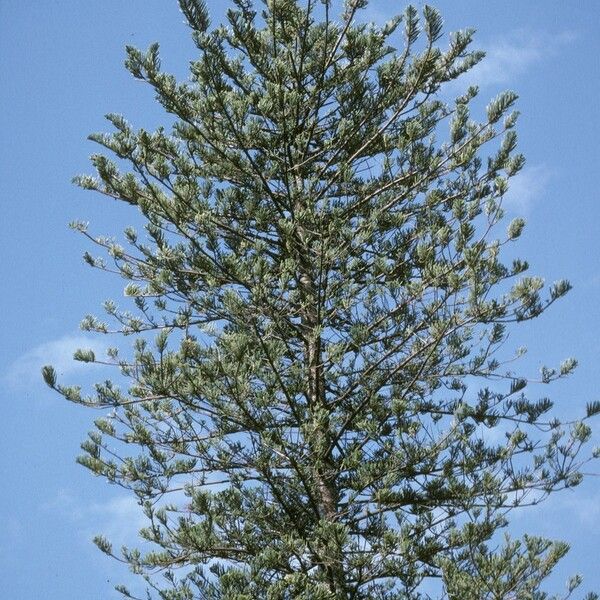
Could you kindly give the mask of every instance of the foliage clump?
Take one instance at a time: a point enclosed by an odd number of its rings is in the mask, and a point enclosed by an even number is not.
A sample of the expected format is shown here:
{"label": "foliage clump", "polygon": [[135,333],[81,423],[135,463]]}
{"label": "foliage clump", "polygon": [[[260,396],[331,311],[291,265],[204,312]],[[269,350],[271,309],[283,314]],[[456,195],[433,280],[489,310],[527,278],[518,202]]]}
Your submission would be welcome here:
{"label": "foliage clump", "polygon": [[[148,553],[125,548],[120,556],[164,599],[414,600],[426,597],[428,579],[439,580],[442,597],[465,600],[549,598],[539,587],[567,546],[533,537],[497,543],[510,510],[580,482],[581,447],[591,436],[585,420],[564,424],[548,416],[553,402],[527,396],[528,379],[516,374],[506,345],[508,325],[534,319],[570,289],[560,281],[545,291],[543,279],[526,275],[526,261],[502,262],[502,248],[520,237],[525,222],[517,218],[502,232],[502,197],[525,160],[516,151],[516,94],[506,91],[489,103],[483,121],[471,116],[476,86],[449,102],[447,85],[480,61],[484,54],[470,49],[473,31],[456,32],[441,48],[442,20],[434,8],[410,8],[381,27],[357,20],[365,0],[348,0],[339,19],[331,17],[332,1],[267,0],[259,8],[249,0],[235,0],[224,25],[211,28],[206,7],[198,0],[180,0],[199,53],[184,84],[161,70],[157,44],[145,52],[128,47],[126,67],[136,78],[148,83],[174,122],[171,130],[135,130],[121,115],[107,115],[115,131],[90,137],[121,161],[94,154],[95,176],[77,177],[77,184],[137,207],[145,219],[145,234],[125,230],[126,246],[88,234],[85,224],[73,225],[108,252],[110,261],[85,254],[88,264],[123,275],[135,307],[128,312],[107,301],[108,323],[89,315],[83,329],[135,335],[134,353],[127,359],[111,348],[108,359],[129,383],[101,382],[92,395],[58,383],[51,367],[44,368],[45,381],[73,402],[110,410],[83,445],[82,465],[137,494],[149,521],[141,536],[156,548]],[[575,360],[541,373],[545,384],[572,372]],[[90,363],[101,359],[83,349],[74,358]],[[113,555],[110,541],[98,537],[99,548]],[[594,403],[585,418],[600,411]]]}

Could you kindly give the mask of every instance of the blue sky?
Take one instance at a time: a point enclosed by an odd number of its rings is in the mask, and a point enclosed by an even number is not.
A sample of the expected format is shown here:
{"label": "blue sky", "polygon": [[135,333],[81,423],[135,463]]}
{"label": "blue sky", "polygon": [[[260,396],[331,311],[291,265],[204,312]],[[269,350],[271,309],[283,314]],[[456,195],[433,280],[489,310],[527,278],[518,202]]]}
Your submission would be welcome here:
{"label": "blue sky", "polygon": [[[73,219],[87,220],[93,232],[112,235],[138,220],[132,209],[75,188],[70,182],[72,175],[89,171],[87,158],[94,149],[86,134],[107,129],[102,115],[110,111],[124,114],[134,125],[151,128],[165,121],[148,88],[132,79],[122,66],[125,43],[145,47],[154,40],[161,43],[164,68],[183,78],[195,50],[174,0],[105,0],[101,2],[0,0],[0,204],[0,327],[0,400],[3,416],[0,426],[0,578],[6,600],[69,600],[118,598],[111,586],[130,578],[124,568],[100,554],[89,541],[95,533],[104,532],[118,543],[133,539],[141,521],[134,502],[122,491],[94,478],[73,460],[96,414],[67,403],[41,385],[38,368],[51,361],[68,381],[90,382],[104,375],[69,359],[77,346],[104,348],[108,341],[83,335],[77,326],[84,314],[98,312],[103,299],[122,297],[121,283],[85,267],[80,256],[89,247],[66,226]],[[598,347],[600,328],[600,210],[595,176],[600,163],[598,101],[600,94],[600,4],[595,0],[562,1],[476,0],[440,0],[434,3],[445,17],[447,31],[470,26],[478,28],[477,45],[488,51],[488,58],[468,79],[480,84],[485,99],[508,87],[520,93],[520,146],[529,161],[514,183],[507,202],[509,215],[523,215],[529,223],[519,253],[530,261],[533,272],[552,280],[568,276],[575,289],[540,320],[514,330],[510,342],[530,347],[522,368],[533,375],[540,364],[554,364],[574,354],[581,364],[572,378],[540,393],[555,398],[562,415],[576,415],[588,401],[600,399]],[[600,478],[590,477],[583,485],[515,518],[514,529],[565,539],[573,548],[551,581],[557,589],[575,571],[585,575],[585,588],[600,589],[597,557],[600,553]],[[386,19],[392,5],[402,8],[402,3],[372,0],[367,18]],[[218,21],[223,8],[212,0],[213,21]]]}

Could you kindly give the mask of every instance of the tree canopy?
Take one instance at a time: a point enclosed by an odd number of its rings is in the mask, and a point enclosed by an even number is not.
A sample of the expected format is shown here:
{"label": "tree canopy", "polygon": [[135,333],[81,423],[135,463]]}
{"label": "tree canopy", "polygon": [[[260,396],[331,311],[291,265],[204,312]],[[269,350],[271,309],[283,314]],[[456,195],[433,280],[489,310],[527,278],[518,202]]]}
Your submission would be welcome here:
{"label": "tree canopy", "polygon": [[[331,0],[233,0],[226,24],[213,27],[201,0],[179,0],[198,50],[185,83],[162,71],[156,43],[145,52],[128,46],[126,66],[134,77],[149,84],[174,124],[154,131],[133,128],[121,115],[109,114],[112,133],[91,135],[106,153],[91,156],[97,175],[77,177],[77,184],[138,208],[146,223],[143,234],[127,228],[124,243],[90,234],[83,222],[72,225],[105,251],[103,257],[84,255],[89,265],[124,276],[131,309],[105,302],[106,320],[88,315],[81,325],[86,330],[135,336],[130,355],[111,348],[106,359],[82,348],[75,359],[114,365],[119,374],[88,392],[59,382],[52,367],[43,368],[46,382],[72,402],[107,410],[83,444],[82,465],[137,495],[149,523],[140,533],[150,551],[124,548],[120,554],[101,536],[98,547],[129,564],[163,600],[220,599],[415,600],[433,595],[460,600],[539,600],[550,597],[539,587],[568,547],[529,535],[522,540],[500,539],[512,508],[540,502],[551,493],[578,484],[588,455],[580,451],[592,434],[585,420],[600,411],[600,403],[591,403],[582,418],[565,424],[552,416],[552,400],[528,396],[528,378],[515,372],[515,360],[524,351],[507,345],[508,328],[537,317],[571,288],[565,280],[546,287],[523,260],[504,261],[503,248],[520,237],[525,221],[503,222],[502,198],[525,160],[517,151],[515,93],[503,92],[475,119],[478,90],[473,85],[454,98],[461,76],[484,57],[471,47],[473,31],[463,30],[442,39],[442,19],[433,7],[409,8],[382,26],[360,22],[366,0],[348,0],[339,11]],[[540,378],[545,384],[569,374],[577,364],[570,358],[556,368],[543,368]]]}

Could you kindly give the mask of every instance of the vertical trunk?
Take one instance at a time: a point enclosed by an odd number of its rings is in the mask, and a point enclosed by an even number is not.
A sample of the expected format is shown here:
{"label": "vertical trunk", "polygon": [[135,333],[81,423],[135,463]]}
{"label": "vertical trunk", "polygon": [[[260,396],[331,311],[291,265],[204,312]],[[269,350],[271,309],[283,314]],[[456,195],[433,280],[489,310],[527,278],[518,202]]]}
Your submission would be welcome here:
{"label": "vertical trunk", "polygon": [[[315,425],[309,445],[313,467],[313,475],[318,495],[321,520],[333,523],[337,522],[339,495],[335,479],[335,464],[329,450],[332,434],[329,416],[323,417],[323,412],[328,410],[326,399],[322,358],[322,343],[319,327],[318,295],[314,279],[307,267],[299,279],[304,293],[302,323],[305,334],[305,364],[307,376],[307,389],[309,412],[315,421]],[[343,550],[340,546],[329,552],[327,556],[322,556],[322,568],[326,574],[330,589],[336,599],[347,599],[347,589],[343,563]]]}
{"label": "vertical trunk", "polygon": [[[322,361],[322,344],[320,314],[321,295],[318,285],[318,277],[316,270],[313,233],[307,230],[299,217],[295,224],[295,250],[300,269],[298,282],[301,293],[301,320],[304,339],[304,349],[305,371],[307,378],[307,399],[312,428],[311,437],[307,441],[321,520],[330,523],[337,523],[339,495],[337,487],[335,465],[330,448],[332,437],[330,418],[328,414],[324,372]],[[343,558],[342,546],[326,550],[321,557],[319,567],[324,574],[333,597],[340,600],[346,600],[348,596]],[[305,192],[305,183],[300,175],[296,174],[293,181],[294,215],[305,214],[305,210],[310,203],[310,199]],[[314,230],[315,224],[310,222],[309,230]],[[291,150],[289,154],[293,156],[297,153]]]}

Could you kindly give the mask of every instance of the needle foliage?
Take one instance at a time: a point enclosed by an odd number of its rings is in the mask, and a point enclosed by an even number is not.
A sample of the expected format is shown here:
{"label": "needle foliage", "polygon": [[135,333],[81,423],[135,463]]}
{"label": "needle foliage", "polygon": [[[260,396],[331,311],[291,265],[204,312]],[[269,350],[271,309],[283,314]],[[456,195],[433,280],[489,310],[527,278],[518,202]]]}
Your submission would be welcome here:
{"label": "needle foliage", "polygon": [[[541,600],[549,597],[539,586],[568,547],[531,536],[519,541],[501,537],[511,510],[578,484],[590,430],[585,420],[600,410],[594,403],[580,420],[564,424],[551,415],[552,401],[528,396],[529,379],[516,373],[506,332],[538,316],[570,289],[565,280],[546,287],[522,259],[504,260],[503,248],[521,236],[524,221],[503,222],[502,197],[525,160],[516,151],[516,94],[505,91],[478,112],[476,86],[453,98],[454,81],[484,57],[471,48],[472,30],[459,31],[442,40],[442,20],[436,9],[410,7],[381,27],[360,22],[366,0],[350,0],[337,9],[330,0],[233,0],[225,25],[213,27],[201,0],[179,0],[198,51],[183,84],[161,70],[158,44],[144,52],[128,46],[126,66],[135,78],[150,84],[173,125],[153,131],[136,130],[120,115],[108,114],[113,132],[90,136],[104,151],[91,157],[97,175],[77,177],[78,185],[136,207],[146,223],[142,234],[127,228],[124,243],[91,235],[81,222],[72,225],[105,250],[107,258],[85,255],[88,264],[124,276],[132,306],[126,311],[107,301],[107,320],[86,316],[83,329],[104,333],[118,331],[136,338],[131,353],[124,358],[113,348],[106,359],[80,349],[76,360],[113,364],[120,374],[89,392],[58,382],[53,367],[44,367],[45,381],[70,401],[106,411],[82,446],[80,462],[94,473],[135,493],[149,521],[140,533],[146,549],[113,550],[109,540],[97,537],[96,544],[146,578],[150,594],[165,600],[367,600],[415,600],[433,595],[458,600]],[[560,367],[541,370],[544,384],[570,374],[576,362],[568,359]]]}

